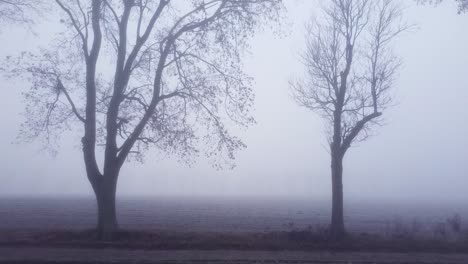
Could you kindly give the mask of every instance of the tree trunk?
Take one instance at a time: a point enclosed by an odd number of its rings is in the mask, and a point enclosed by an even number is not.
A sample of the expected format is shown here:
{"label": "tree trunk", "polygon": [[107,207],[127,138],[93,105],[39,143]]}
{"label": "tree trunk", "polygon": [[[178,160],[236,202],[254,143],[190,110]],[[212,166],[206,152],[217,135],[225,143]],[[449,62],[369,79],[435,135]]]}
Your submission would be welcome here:
{"label": "tree trunk", "polygon": [[343,155],[340,153],[335,153],[332,150],[332,160],[331,164],[332,176],[332,214],[331,219],[330,234],[333,239],[339,239],[344,238],[345,234],[343,206],[343,181],[342,183],[343,165],[342,163],[343,159]]}
{"label": "tree trunk", "polygon": [[116,213],[116,189],[117,177],[108,177],[104,176],[102,181],[99,187],[95,191],[97,203],[98,212],[97,231],[98,239],[108,241],[114,239],[116,231],[118,231],[118,225]]}

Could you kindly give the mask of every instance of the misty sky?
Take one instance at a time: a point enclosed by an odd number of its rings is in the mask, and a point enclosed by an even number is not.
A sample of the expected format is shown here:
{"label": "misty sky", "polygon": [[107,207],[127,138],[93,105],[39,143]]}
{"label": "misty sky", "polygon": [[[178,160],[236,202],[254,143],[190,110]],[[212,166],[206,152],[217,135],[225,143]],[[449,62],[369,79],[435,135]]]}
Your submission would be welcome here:
{"label": "misty sky", "polygon": [[[468,199],[468,51],[468,15],[457,15],[455,6],[448,3],[437,8],[414,6],[411,1],[407,1],[406,19],[417,25],[417,29],[405,34],[399,39],[396,52],[404,61],[396,85],[397,105],[385,113],[386,126],[379,128],[377,135],[351,149],[346,156],[344,178],[345,196],[366,199],[390,199],[441,200]],[[299,55],[304,46],[304,25],[316,11],[317,1],[307,0],[285,0],[289,19],[284,31],[291,33],[281,38],[266,29],[252,40],[251,54],[245,60],[246,70],[255,80],[256,104],[254,113],[258,124],[240,134],[249,147],[238,154],[236,170],[230,171],[215,171],[203,157],[192,167],[177,163],[174,158],[164,158],[156,151],[150,152],[145,164],[129,163],[125,164],[119,180],[118,195],[174,195],[279,196],[328,198],[330,194],[330,170],[328,148],[322,120],[315,113],[295,105],[287,81],[302,74],[303,68],[299,61]],[[0,143],[0,195],[91,195],[92,191],[85,174],[78,134],[64,139],[59,153],[55,158],[40,150],[40,144],[13,144],[23,118],[20,113],[24,110],[21,94],[28,86],[24,83],[12,83],[2,79],[0,85],[2,100]],[[50,18],[49,24],[39,26],[34,37],[19,28],[9,27],[0,31],[1,45],[0,56],[14,55],[33,46],[46,44],[51,40],[50,27],[60,19]]]}

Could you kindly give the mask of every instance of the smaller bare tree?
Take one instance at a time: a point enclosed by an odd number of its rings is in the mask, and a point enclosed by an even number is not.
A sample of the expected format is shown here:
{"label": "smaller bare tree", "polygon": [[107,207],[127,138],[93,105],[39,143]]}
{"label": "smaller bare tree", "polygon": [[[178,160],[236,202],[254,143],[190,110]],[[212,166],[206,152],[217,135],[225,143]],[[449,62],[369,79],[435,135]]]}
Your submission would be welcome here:
{"label": "smaller bare tree", "polygon": [[321,114],[329,123],[328,128],[331,158],[332,182],[332,215],[330,231],[333,238],[341,238],[345,233],[343,210],[343,185],[342,181],[344,156],[353,143],[362,141],[368,138],[372,127],[381,123],[383,111],[389,106],[392,101],[391,90],[400,61],[392,52],[390,43],[407,27],[402,21],[402,10],[397,2],[390,0],[331,0],[323,8],[323,16],[316,19],[312,24],[307,27],[307,47],[302,57],[306,72],[305,78],[291,83],[295,99],[298,104]]}

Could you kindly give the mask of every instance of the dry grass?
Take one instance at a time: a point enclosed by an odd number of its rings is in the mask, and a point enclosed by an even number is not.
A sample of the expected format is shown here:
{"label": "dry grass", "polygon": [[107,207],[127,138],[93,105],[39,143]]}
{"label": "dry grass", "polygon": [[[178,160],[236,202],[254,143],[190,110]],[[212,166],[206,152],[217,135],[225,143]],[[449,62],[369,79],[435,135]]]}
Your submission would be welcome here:
{"label": "dry grass", "polygon": [[403,229],[389,237],[369,234],[351,234],[339,241],[330,240],[326,230],[311,230],[283,232],[234,234],[230,233],[157,233],[138,231],[121,231],[117,233],[114,242],[103,242],[97,241],[94,231],[73,232],[69,231],[59,231],[36,234],[16,240],[2,241],[0,245],[7,246],[28,246],[90,248],[115,248],[138,249],[180,249],[217,250],[221,249],[240,250],[304,250],[308,251],[319,250],[371,252],[428,252],[451,253],[468,253],[468,239],[450,240],[437,238],[421,238]]}

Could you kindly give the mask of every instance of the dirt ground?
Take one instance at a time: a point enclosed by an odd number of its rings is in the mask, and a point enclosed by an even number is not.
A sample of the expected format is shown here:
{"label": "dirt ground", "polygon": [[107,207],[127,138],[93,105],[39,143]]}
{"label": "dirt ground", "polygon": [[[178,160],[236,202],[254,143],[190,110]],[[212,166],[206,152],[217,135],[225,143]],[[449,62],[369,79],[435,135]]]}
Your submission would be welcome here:
{"label": "dirt ground", "polygon": [[180,264],[191,263],[204,263],[208,264],[215,263],[247,264],[262,263],[292,263],[329,264],[333,263],[342,264],[413,264],[468,264],[468,255],[413,253],[409,254],[399,253],[362,253],[344,252],[340,253],[322,252],[308,252],[278,251],[274,252],[264,251],[239,251],[219,250],[209,251],[187,250],[154,251],[111,249],[91,249],[20,247],[0,247],[0,263],[32,264],[59,263],[114,263],[118,264],[123,263],[147,264],[152,263],[176,263]]}

